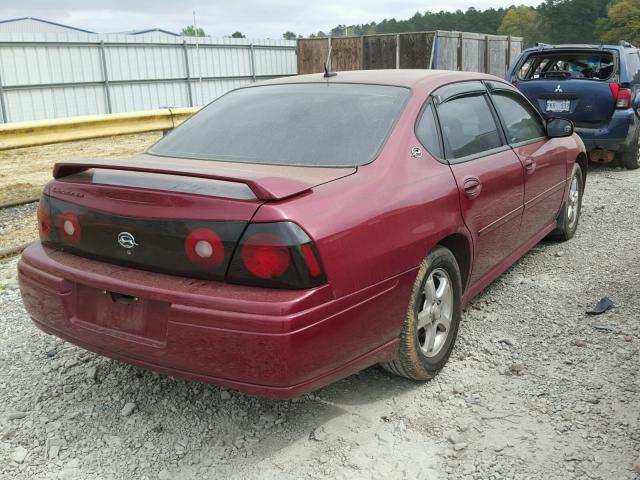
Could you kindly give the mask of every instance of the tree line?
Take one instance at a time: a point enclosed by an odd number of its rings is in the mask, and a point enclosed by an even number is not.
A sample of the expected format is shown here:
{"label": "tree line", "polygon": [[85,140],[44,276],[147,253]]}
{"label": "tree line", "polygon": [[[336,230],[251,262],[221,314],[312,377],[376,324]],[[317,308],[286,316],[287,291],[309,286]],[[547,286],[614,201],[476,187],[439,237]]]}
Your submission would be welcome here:
{"label": "tree line", "polygon": [[[377,34],[389,34],[420,31],[444,30],[518,36],[523,37],[525,46],[531,46],[538,42],[553,44],[570,43],[616,43],[622,39],[640,47],[640,0],[546,0],[536,7],[522,5],[505,8],[478,10],[472,6],[465,11],[416,12],[411,18],[403,20],[385,19],[378,23],[374,22],[354,25],[337,25],[328,32],[320,31],[310,34],[309,37],[346,36],[355,36]],[[182,34],[188,36],[202,36],[206,35],[203,29],[190,26],[183,28]],[[283,38],[291,40],[303,37],[291,31],[283,33]],[[241,32],[235,32],[228,36],[236,38],[246,38]]]}
{"label": "tree line", "polygon": [[[385,19],[378,23],[374,22],[356,25],[339,25],[327,32],[319,31],[308,36],[312,37],[340,36],[399,33],[417,31],[447,30],[518,36],[524,37],[525,46],[531,46],[538,42],[553,44],[566,43],[616,43],[620,40],[625,40],[640,47],[640,0],[546,0],[535,8],[522,5],[505,8],[478,10],[472,7],[464,11],[417,12],[407,20]],[[282,37],[291,39],[296,37],[294,32],[286,32]]]}

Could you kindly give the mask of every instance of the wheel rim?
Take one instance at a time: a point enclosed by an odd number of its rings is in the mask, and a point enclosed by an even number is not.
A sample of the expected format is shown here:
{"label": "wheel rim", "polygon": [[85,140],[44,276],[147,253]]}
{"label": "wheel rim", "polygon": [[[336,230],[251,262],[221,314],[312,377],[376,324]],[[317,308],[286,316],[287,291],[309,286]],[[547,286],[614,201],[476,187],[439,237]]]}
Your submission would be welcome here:
{"label": "wheel rim", "polygon": [[579,197],[580,194],[579,189],[578,177],[574,176],[571,182],[567,206],[567,216],[569,227],[572,229],[576,222],[578,217]]}
{"label": "wheel rim", "polygon": [[426,357],[433,357],[439,354],[445,345],[450,332],[453,313],[453,288],[449,274],[444,270],[439,268],[431,272],[426,281],[422,291],[420,307],[417,317],[417,336],[419,345],[422,352]]}

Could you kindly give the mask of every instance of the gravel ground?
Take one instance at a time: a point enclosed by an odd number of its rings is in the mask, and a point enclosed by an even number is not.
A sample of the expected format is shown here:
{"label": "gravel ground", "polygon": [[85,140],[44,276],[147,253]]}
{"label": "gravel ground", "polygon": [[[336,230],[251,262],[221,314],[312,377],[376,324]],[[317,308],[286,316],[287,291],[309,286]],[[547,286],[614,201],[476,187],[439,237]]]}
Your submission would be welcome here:
{"label": "gravel ground", "polygon": [[0,249],[15,247],[38,238],[38,228],[36,212],[38,207],[38,202],[15,207],[0,209]]}
{"label": "gravel ground", "polygon": [[[640,345],[639,250],[640,172],[600,168],[590,174],[579,233],[568,244],[541,243],[467,307],[452,359],[439,376],[422,385],[394,377],[376,367],[290,402],[267,401],[214,387],[159,375],[96,356],[42,333],[31,324],[22,307],[15,277],[16,258],[0,264],[0,477],[15,479],[182,479],[197,478],[268,479],[331,478],[380,479],[591,479],[624,480],[640,479]],[[601,316],[588,317],[585,312],[606,294],[617,306]]]}

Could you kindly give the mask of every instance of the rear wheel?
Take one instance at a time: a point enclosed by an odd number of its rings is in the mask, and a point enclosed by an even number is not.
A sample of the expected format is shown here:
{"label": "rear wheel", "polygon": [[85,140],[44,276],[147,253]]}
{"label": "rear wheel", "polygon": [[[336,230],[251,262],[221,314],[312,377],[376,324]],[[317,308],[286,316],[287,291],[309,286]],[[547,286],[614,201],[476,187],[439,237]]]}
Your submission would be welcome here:
{"label": "rear wheel", "polygon": [[625,151],[621,152],[620,162],[622,165],[624,167],[631,170],[635,169],[640,168],[640,127],[639,127],[634,137],[634,139],[629,146]]}
{"label": "rear wheel", "polygon": [[382,364],[383,368],[395,374],[415,380],[429,380],[444,366],[450,355],[456,338],[461,315],[461,300],[462,294],[460,270],[452,251],[438,245],[422,262],[414,285],[410,302],[400,337],[400,346],[396,358],[390,362]]}
{"label": "rear wheel", "polygon": [[556,228],[551,232],[550,237],[562,241],[567,241],[573,237],[577,229],[580,215],[584,185],[582,171],[578,164],[574,164],[573,170],[570,182],[569,193],[566,201],[558,217]]}

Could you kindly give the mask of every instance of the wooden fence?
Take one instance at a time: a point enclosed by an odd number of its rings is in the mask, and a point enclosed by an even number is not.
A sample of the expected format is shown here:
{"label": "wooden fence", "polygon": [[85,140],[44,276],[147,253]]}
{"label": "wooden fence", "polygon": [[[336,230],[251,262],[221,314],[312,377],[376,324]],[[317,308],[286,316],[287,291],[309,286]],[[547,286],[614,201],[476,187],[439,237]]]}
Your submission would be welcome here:
{"label": "wooden fence", "polygon": [[335,71],[408,68],[413,69],[437,69],[484,72],[503,77],[508,67],[517,57],[522,49],[522,38],[518,37],[479,34],[463,32],[434,31],[396,34],[372,35],[353,37],[337,37],[305,39],[298,40],[298,74],[321,73],[331,48],[331,69]]}

